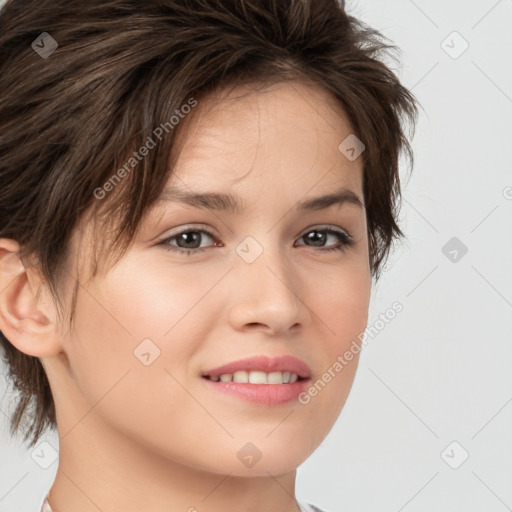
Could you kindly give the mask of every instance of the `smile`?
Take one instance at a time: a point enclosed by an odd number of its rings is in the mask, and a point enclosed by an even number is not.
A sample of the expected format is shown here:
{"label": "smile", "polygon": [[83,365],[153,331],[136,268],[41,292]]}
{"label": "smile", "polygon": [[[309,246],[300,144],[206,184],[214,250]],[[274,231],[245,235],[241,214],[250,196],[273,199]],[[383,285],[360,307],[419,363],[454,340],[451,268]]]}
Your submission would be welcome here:
{"label": "smile", "polygon": [[222,374],[219,376],[205,377],[215,382],[226,382],[247,383],[260,385],[263,384],[286,384],[293,383],[300,379],[296,373],[284,372],[272,372],[268,373],[261,371],[238,371],[232,374],[228,373]]}

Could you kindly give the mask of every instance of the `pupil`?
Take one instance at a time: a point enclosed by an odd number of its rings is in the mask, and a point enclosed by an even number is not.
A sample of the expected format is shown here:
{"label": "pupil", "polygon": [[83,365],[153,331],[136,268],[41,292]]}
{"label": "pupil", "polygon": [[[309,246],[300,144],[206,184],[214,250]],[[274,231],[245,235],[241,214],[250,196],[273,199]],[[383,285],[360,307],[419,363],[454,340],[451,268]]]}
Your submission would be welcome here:
{"label": "pupil", "polygon": [[[324,234],[319,232],[315,230],[306,235],[308,239],[314,243],[316,245],[317,245],[321,246],[323,241],[324,241]],[[321,243],[316,243],[319,242]]]}
{"label": "pupil", "polygon": [[[195,232],[188,232],[182,234],[180,240],[185,242],[185,244],[193,243],[198,241],[199,238],[197,233]],[[184,247],[187,248],[198,248],[196,247]]]}

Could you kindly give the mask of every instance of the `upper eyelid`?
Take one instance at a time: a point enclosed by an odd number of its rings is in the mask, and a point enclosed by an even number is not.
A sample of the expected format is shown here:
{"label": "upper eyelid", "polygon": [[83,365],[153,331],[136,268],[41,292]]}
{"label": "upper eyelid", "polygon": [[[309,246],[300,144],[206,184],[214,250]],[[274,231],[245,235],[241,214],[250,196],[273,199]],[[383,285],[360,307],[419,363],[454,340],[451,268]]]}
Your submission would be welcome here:
{"label": "upper eyelid", "polygon": [[214,232],[215,230],[212,229],[206,226],[201,225],[195,226],[189,226],[185,225],[185,226],[186,227],[180,228],[175,232],[173,232],[167,235],[165,235],[164,239],[171,238],[172,238],[181,234],[185,232],[194,231],[206,231],[208,235],[210,232],[212,236],[216,236]]}

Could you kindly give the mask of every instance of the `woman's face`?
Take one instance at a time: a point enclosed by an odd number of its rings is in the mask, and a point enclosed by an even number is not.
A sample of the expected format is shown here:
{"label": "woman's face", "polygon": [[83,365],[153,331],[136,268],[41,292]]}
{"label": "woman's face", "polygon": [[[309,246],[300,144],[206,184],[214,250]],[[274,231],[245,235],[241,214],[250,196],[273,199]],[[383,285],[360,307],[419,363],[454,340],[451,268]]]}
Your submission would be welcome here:
{"label": "woman's face", "polygon": [[[338,147],[353,132],[346,117],[325,91],[296,81],[238,97],[238,93],[199,104],[180,128],[180,150],[169,185],[180,189],[185,194],[230,194],[238,198],[242,211],[206,208],[204,200],[194,205],[172,199],[170,194],[147,213],[130,249],[118,263],[79,290],[74,330],[61,340],[70,392],[54,389],[59,420],[70,428],[105,428],[160,456],[200,470],[237,475],[265,476],[292,471],[309,456],[329,432],[344,405],[355,375],[359,351],[341,371],[336,364],[366,327],[371,287],[365,209],[353,201],[317,204],[315,209],[300,208],[301,203],[345,189],[363,201],[362,158],[348,159]],[[308,380],[279,384],[247,384],[215,382],[204,377],[208,370],[254,356],[291,356],[305,363]],[[88,260],[88,227],[82,237],[74,236],[74,250],[84,263]],[[77,392],[87,416],[76,413]],[[306,391],[320,379],[316,394]],[[268,371],[278,382],[283,372]],[[76,417],[65,419],[74,406]],[[354,244],[345,245],[347,234]],[[268,370],[291,368],[278,365]]]}

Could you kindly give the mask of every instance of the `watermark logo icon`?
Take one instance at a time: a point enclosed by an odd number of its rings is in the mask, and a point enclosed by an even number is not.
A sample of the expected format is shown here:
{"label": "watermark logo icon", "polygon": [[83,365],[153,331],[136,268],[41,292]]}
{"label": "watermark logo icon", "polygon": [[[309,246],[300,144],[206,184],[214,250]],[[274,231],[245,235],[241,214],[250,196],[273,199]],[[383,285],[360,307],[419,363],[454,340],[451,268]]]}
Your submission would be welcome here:
{"label": "watermark logo icon", "polygon": [[58,44],[54,38],[50,34],[46,32],[42,32],[31,44],[32,48],[44,59],[48,58],[57,48]]}
{"label": "watermark logo icon", "polygon": [[449,466],[453,469],[457,469],[469,458],[469,454],[461,444],[456,441],[452,441],[441,453],[441,457],[445,462]]}
{"label": "watermark logo icon", "polygon": [[339,151],[350,161],[354,161],[362,154],[365,149],[364,143],[355,135],[351,134],[346,138],[342,141],[338,147]]}
{"label": "watermark logo icon", "polygon": [[53,448],[48,442],[44,441],[37,446],[31,453],[31,457],[42,469],[46,469],[52,465],[58,458],[58,451]]}
{"label": "watermark logo icon", "polygon": [[448,259],[454,263],[458,263],[466,254],[468,250],[467,246],[459,239],[456,237],[452,237],[442,248],[442,252]]}
{"label": "watermark logo icon", "polygon": [[237,456],[242,463],[247,467],[252,468],[262,457],[262,453],[252,442],[248,442],[237,452]]}
{"label": "watermark logo icon", "polygon": [[151,339],[147,338],[142,341],[135,349],[133,353],[134,353],[135,357],[141,361],[145,366],[149,366],[160,356],[161,352],[159,348]]}
{"label": "watermark logo icon", "polygon": [[263,252],[263,248],[252,236],[248,236],[236,247],[236,251],[239,256],[247,263],[251,263],[255,261]]}
{"label": "watermark logo icon", "polygon": [[447,36],[441,43],[441,47],[453,60],[457,59],[469,48],[469,44],[465,38],[461,34],[456,31],[454,31]]}

